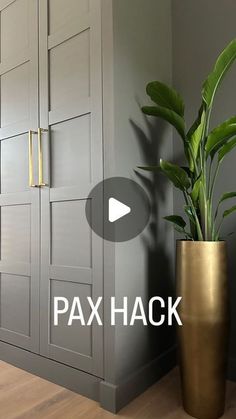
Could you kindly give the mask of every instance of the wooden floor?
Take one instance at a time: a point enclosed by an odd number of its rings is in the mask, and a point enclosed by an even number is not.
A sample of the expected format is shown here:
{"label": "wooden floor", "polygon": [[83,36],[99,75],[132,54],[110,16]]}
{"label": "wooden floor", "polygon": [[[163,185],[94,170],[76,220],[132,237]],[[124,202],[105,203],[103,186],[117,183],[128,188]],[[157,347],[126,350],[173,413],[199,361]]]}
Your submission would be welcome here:
{"label": "wooden floor", "polygon": [[[186,419],[191,417],[183,412],[180,402],[178,369],[174,370],[160,381],[154,385],[125,408],[118,415],[114,415],[101,409],[97,403],[63,388],[28,373],[3,362],[0,362],[0,419],[67,419],[130,419],[134,418],[141,419]],[[236,419],[236,383],[229,382],[227,392],[227,409],[225,414],[222,419]]]}

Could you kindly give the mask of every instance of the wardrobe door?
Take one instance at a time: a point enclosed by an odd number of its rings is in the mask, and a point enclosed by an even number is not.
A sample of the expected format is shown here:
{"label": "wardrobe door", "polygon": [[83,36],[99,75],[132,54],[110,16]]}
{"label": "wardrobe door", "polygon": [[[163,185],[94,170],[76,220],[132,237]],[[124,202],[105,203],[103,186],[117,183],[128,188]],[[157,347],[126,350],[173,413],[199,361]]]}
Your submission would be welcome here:
{"label": "wardrobe door", "polygon": [[[1,40],[0,69],[1,86],[0,93],[0,140],[1,154],[0,177],[0,319],[0,340],[37,352],[39,348],[39,212],[39,189],[29,187],[29,167],[28,130],[38,128],[38,29],[37,0],[0,0],[0,36]],[[32,154],[35,158],[35,167],[37,164],[37,157],[32,149]],[[37,142],[37,137],[33,136],[32,141]]]}
{"label": "wardrobe door", "polygon": [[[91,326],[82,326],[79,320],[74,320],[71,326],[68,326],[69,312],[59,316],[59,322],[56,327],[53,323],[54,297],[67,297],[70,308],[74,297],[79,296],[86,322],[91,312],[87,300],[88,295],[94,299],[103,294],[102,275],[102,240],[92,232],[86,220],[85,209],[87,197],[92,187],[102,179],[102,121],[101,66],[101,21],[99,0],[40,0],[40,125],[49,131],[42,134],[44,167],[44,183],[48,184],[41,189],[42,203],[41,312],[40,350],[41,354],[98,376],[103,375],[103,328],[95,323]],[[91,212],[95,210],[90,203]]]}

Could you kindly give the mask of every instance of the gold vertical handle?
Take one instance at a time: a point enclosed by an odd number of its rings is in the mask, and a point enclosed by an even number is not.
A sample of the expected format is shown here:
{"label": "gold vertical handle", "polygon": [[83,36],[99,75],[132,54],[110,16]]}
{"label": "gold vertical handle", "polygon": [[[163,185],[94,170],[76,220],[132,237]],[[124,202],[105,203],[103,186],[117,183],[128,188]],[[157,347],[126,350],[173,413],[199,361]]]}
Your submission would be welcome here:
{"label": "gold vertical handle", "polygon": [[38,128],[38,169],[39,183],[39,187],[43,186],[47,186],[46,185],[43,180],[43,162],[42,145],[42,132],[47,132],[48,130],[46,129]]}
{"label": "gold vertical handle", "polygon": [[28,133],[28,140],[29,158],[29,186],[31,187],[35,187],[38,185],[34,184],[33,177],[33,143],[32,145],[33,134],[37,134],[38,133],[32,130],[29,130]]}

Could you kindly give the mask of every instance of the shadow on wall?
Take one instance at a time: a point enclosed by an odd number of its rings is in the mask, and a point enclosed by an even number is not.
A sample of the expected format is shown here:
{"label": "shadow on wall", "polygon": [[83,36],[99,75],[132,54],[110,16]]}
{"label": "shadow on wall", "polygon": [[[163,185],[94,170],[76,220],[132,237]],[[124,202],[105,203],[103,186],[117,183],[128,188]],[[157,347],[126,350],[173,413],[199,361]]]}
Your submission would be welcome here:
{"label": "shadow on wall", "polygon": [[[160,218],[160,206],[166,201],[166,193],[168,186],[168,181],[161,173],[155,172],[145,172],[138,169],[134,172],[149,196],[151,207],[151,216],[147,234],[142,237],[146,254],[148,300],[154,296],[160,296],[167,302],[168,296],[174,296],[174,292],[173,271],[172,267],[173,261],[167,247],[166,238],[159,227],[159,222],[166,222]],[[165,124],[157,119],[151,121],[143,115],[147,129],[147,133],[133,121],[129,120],[134,131],[141,153],[144,165],[150,166],[159,164],[160,157],[160,153],[165,135]],[[175,326],[168,326],[166,320],[163,325],[158,327],[149,325],[149,336],[151,355],[155,357],[164,352],[175,344]],[[154,320],[159,322],[161,314],[167,314],[167,310],[162,310],[157,302],[154,306]]]}

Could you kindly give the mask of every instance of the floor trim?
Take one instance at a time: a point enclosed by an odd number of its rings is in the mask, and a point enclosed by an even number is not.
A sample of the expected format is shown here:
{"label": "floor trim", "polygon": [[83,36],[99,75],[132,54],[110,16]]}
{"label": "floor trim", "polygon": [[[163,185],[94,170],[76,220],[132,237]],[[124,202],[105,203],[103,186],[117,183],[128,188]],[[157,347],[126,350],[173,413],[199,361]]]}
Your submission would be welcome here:
{"label": "floor trim", "polygon": [[173,346],[164,353],[147,364],[134,373],[126,380],[118,385],[111,384],[105,381],[101,381],[100,386],[100,403],[103,408],[113,413],[117,413],[117,412],[158,380],[176,366],[176,346]]}
{"label": "floor trim", "polygon": [[98,401],[100,397],[99,392],[99,387],[101,379],[92,375],[52,360],[46,358],[15,346],[0,341],[0,359],[17,367],[25,370],[40,377],[69,389],[93,400]]}

